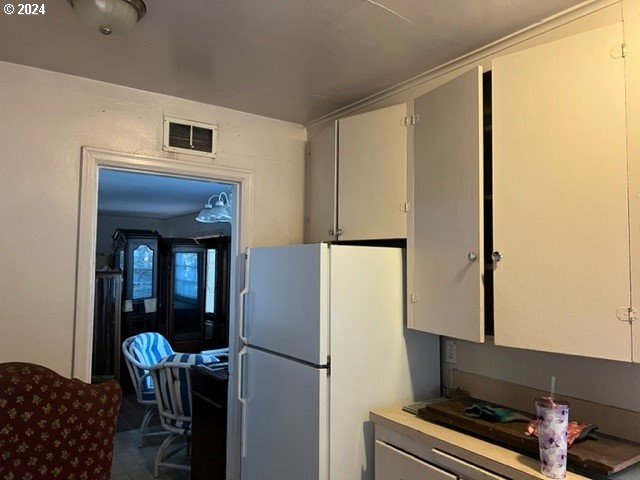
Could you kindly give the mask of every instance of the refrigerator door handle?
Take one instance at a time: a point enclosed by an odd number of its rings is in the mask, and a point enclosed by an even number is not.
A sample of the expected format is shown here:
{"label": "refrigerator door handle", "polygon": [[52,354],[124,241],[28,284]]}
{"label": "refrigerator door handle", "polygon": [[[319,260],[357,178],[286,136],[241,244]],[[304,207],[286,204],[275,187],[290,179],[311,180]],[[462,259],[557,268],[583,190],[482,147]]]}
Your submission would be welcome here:
{"label": "refrigerator door handle", "polygon": [[241,428],[241,457],[246,459],[246,408],[247,402],[243,395],[242,389],[244,376],[244,363],[243,359],[247,352],[247,347],[243,347],[238,354],[238,369],[237,392],[237,398],[241,406],[242,421]]}
{"label": "refrigerator door handle", "polygon": [[240,314],[239,335],[238,335],[243,344],[248,344],[248,338],[246,337],[244,332],[245,328],[245,302],[246,298],[249,293],[248,286],[240,292],[240,299],[239,306]]}
{"label": "refrigerator door handle", "polygon": [[245,345],[248,344],[248,339],[245,334],[245,303],[246,297],[249,293],[250,267],[250,255],[251,249],[248,247],[245,256],[246,261],[245,266],[245,284],[243,289],[240,293],[239,312],[239,327],[238,329],[239,333],[238,335],[240,339]]}

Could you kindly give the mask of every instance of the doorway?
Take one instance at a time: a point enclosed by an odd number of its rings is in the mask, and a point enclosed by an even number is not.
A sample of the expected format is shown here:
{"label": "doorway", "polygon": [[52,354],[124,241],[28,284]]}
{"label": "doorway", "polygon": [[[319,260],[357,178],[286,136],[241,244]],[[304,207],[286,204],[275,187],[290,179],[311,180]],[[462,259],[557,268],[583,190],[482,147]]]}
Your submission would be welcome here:
{"label": "doorway", "polygon": [[[155,457],[168,433],[161,425],[157,409],[149,405],[144,394],[140,397],[138,377],[120,347],[134,338],[150,334],[169,343],[164,357],[172,352],[183,354],[215,349],[225,354],[229,344],[229,247],[231,243],[231,214],[220,219],[201,215],[204,205],[222,196],[225,202],[221,212],[232,214],[235,186],[231,184],[161,175],[101,168],[99,172],[96,252],[96,279],[92,361],[92,384],[116,379],[122,387],[123,395],[117,425],[113,469],[115,473],[142,471],[151,474],[154,470]],[[182,449],[171,456],[171,463],[189,466],[193,460]],[[122,453],[122,447],[130,444],[132,440],[138,440],[139,455],[133,458]],[[226,453],[222,440],[217,450],[210,448],[207,454],[222,458]],[[161,478],[176,480],[183,478],[174,471],[165,469]],[[220,403],[226,410],[227,399]],[[178,446],[187,445],[181,438]],[[193,417],[199,423],[205,419]],[[218,435],[226,435],[223,428]]]}
{"label": "doorway", "polygon": [[[238,295],[244,268],[242,252],[250,245],[253,236],[252,205],[252,172],[244,170],[215,165],[208,159],[188,161],[119,153],[84,147],[82,154],[82,162],[79,222],[75,326],[74,330],[73,376],[90,382],[95,283],[98,198],[99,177],[102,170],[108,169],[169,176],[195,180],[215,181],[235,186],[234,214],[232,223],[229,250],[229,322],[228,326],[229,350],[229,369],[231,377],[235,376],[237,368],[235,360],[240,344],[237,338],[237,327]],[[233,393],[233,389],[229,389],[228,442],[228,475],[232,478],[237,474],[239,462],[239,413]]]}
{"label": "doorway", "polygon": [[96,272],[92,364],[92,382],[118,379],[126,393],[132,392],[120,346],[125,339],[146,332],[155,332],[165,337],[175,352],[196,353],[205,350],[227,348],[229,344],[229,293],[231,221],[205,222],[198,215],[210,198],[222,196],[227,199],[224,209],[231,211],[236,188],[232,184],[102,168],[99,172],[96,253]]}

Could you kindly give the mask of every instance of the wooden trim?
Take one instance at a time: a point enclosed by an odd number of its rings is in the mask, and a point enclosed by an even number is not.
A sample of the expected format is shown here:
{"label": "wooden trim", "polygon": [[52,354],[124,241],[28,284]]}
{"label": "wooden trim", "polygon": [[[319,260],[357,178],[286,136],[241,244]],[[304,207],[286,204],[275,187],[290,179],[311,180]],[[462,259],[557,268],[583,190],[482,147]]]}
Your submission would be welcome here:
{"label": "wooden trim", "polygon": [[513,33],[489,44],[436,67],[428,70],[416,76],[329,113],[305,124],[307,130],[313,129],[340,118],[361,112],[370,107],[401,93],[434,80],[455,70],[476,65],[486,61],[508,49],[574,21],[597,12],[605,8],[622,2],[622,0],[589,0]]}
{"label": "wooden trim", "polygon": [[[550,395],[547,391],[540,390],[485,376],[454,370],[451,388],[460,388],[474,397],[490,402],[507,406],[530,413],[534,412],[534,398]],[[634,441],[640,442],[640,413],[562,395],[558,395],[559,399],[567,400],[571,405],[570,420],[596,424],[603,433]]]}

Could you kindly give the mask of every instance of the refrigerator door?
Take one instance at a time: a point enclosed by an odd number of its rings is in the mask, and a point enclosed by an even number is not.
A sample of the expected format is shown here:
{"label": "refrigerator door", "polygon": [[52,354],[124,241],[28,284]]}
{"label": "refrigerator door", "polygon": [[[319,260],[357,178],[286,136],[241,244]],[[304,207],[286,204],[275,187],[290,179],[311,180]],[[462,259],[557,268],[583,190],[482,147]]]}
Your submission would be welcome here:
{"label": "refrigerator door", "polygon": [[252,348],[246,348],[241,362],[243,417],[243,439],[242,480],[264,480],[268,479],[289,480],[328,480],[328,414],[327,371]]}
{"label": "refrigerator door", "polygon": [[328,330],[329,253],[328,244],[315,244],[268,248],[256,248],[248,250],[248,293],[245,298],[244,323],[244,331],[240,333],[246,338],[246,343],[315,365],[327,364],[329,335]]}

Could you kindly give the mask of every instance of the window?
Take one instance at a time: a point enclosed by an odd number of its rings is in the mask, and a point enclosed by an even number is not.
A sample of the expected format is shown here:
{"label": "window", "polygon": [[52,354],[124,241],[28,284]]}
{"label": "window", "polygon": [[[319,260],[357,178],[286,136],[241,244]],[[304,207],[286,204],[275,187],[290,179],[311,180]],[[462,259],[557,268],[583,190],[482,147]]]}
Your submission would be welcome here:
{"label": "window", "polygon": [[133,291],[132,296],[133,300],[145,299],[153,297],[153,280],[154,258],[153,250],[146,245],[139,245],[133,252]]}
{"label": "window", "polygon": [[208,313],[214,314],[216,306],[215,304],[216,286],[216,269],[217,249],[207,249],[206,266],[207,269],[206,274],[206,283],[205,306],[205,312]]}
{"label": "window", "polygon": [[179,252],[175,254],[175,295],[187,299],[197,300],[198,296],[198,254],[193,252]]}

